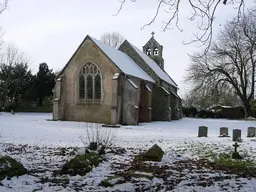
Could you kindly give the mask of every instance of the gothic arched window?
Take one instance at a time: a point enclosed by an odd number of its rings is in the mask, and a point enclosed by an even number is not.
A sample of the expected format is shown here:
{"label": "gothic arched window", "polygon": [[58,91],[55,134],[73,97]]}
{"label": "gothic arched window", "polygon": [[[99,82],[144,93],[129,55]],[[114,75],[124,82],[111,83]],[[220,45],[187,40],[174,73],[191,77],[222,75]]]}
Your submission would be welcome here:
{"label": "gothic arched window", "polygon": [[151,54],[151,49],[149,47],[146,51],[146,53],[149,57]]}
{"label": "gothic arched window", "polygon": [[99,68],[93,63],[89,62],[81,69],[79,74],[78,89],[78,99],[79,103],[96,104],[102,103],[101,102],[101,74]]}
{"label": "gothic arched window", "polygon": [[158,55],[158,48],[154,48],[153,53],[153,55]]}

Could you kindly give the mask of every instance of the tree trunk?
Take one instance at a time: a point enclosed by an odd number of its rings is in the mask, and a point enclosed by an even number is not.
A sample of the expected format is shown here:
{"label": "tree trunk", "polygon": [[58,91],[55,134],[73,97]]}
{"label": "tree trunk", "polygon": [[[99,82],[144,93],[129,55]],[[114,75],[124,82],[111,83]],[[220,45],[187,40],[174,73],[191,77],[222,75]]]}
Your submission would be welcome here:
{"label": "tree trunk", "polygon": [[251,104],[250,106],[249,102],[243,102],[244,104],[243,103],[244,107],[244,117],[246,118],[250,116],[251,114]]}

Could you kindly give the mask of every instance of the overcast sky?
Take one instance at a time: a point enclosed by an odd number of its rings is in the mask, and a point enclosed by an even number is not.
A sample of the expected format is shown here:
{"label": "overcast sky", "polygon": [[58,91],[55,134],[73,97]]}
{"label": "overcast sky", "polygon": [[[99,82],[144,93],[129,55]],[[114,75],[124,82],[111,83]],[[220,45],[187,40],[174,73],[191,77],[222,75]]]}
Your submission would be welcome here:
{"label": "overcast sky", "polygon": [[[181,94],[186,91],[186,84],[183,80],[185,75],[185,71],[190,61],[187,55],[199,50],[195,45],[183,45],[183,41],[189,41],[192,37],[192,32],[198,30],[186,19],[190,14],[189,6],[184,3],[180,18],[181,26],[184,30],[182,33],[176,29],[170,30],[163,32],[164,23],[169,15],[163,11],[152,25],[141,30],[142,26],[150,21],[154,15],[158,1],[156,0],[138,0],[136,3],[128,2],[124,7],[118,16],[114,16],[120,5],[120,0],[10,0],[9,6],[6,12],[0,16],[0,23],[4,32],[4,41],[14,43],[22,49],[31,59],[30,66],[36,73],[39,63],[45,62],[56,71],[62,69],[85,36],[88,34],[98,39],[104,33],[118,31],[127,39],[136,46],[141,49],[151,36],[151,32],[154,31],[156,40],[163,45],[164,49],[165,69],[179,86]],[[216,15],[216,26],[215,31],[219,31],[227,19],[231,19],[237,11],[229,7],[221,5]]]}

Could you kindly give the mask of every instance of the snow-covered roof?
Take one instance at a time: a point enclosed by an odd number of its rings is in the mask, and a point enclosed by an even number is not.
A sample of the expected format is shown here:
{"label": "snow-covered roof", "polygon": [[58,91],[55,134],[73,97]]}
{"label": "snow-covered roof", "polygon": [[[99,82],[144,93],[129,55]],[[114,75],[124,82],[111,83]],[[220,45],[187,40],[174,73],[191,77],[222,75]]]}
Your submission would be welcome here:
{"label": "snow-covered roof", "polygon": [[130,44],[139,55],[147,64],[159,77],[160,78],[170,84],[176,87],[177,87],[177,85],[165,71],[159,67],[159,65],[152,59],[139,49],[135,46],[129,42]]}
{"label": "snow-covered roof", "polygon": [[121,71],[128,75],[129,75],[151,82],[155,82],[152,78],[137,65],[128,55],[112,47],[107,45],[100,41],[90,36],[89,36],[92,41],[104,52]]}

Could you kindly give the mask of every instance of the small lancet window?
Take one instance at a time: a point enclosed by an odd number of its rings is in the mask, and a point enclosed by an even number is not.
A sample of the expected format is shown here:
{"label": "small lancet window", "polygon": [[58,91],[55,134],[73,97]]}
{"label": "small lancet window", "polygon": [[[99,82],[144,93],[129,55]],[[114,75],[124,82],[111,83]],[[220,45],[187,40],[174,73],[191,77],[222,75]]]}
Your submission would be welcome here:
{"label": "small lancet window", "polygon": [[101,79],[99,74],[98,73],[95,77],[94,83],[95,82],[94,84],[95,88],[94,87],[95,91],[95,99],[99,100],[100,98],[101,100]]}
{"label": "small lancet window", "polygon": [[86,99],[85,98],[85,79],[83,75],[81,73],[79,76],[79,98],[82,100]]}
{"label": "small lancet window", "polygon": [[159,48],[154,48],[153,55],[157,55],[156,56],[159,54],[158,49]]}
{"label": "small lancet window", "polygon": [[151,54],[151,49],[149,47],[146,51],[146,53],[149,57]]}
{"label": "small lancet window", "polygon": [[87,84],[86,87],[87,95],[87,99],[93,99],[93,80],[91,75],[88,75],[86,79]]}

